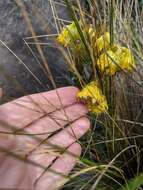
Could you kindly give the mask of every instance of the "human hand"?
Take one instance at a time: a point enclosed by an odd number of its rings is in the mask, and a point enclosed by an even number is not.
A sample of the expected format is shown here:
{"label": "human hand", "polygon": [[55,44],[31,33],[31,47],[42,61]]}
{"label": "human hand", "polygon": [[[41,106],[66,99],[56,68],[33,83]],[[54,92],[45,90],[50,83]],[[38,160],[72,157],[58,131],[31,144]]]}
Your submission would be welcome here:
{"label": "human hand", "polygon": [[[28,159],[44,167],[37,167],[31,164],[28,164],[17,159],[0,153],[0,188],[6,188],[21,189],[52,190],[56,189],[65,176],[70,172],[75,165],[77,160],[81,153],[81,147],[77,141],[82,136],[86,133],[90,126],[90,122],[86,117],[87,109],[82,105],[76,102],[76,96],[78,89],[74,87],[67,87],[47,92],[30,95],[18,99],[0,106],[0,119],[1,123],[0,129],[1,133],[7,133],[14,132],[8,126],[15,126],[15,135],[1,135],[0,142],[0,146],[6,149],[22,155],[28,155]],[[58,151],[55,147],[62,148],[62,151]],[[27,133],[32,135],[22,135],[22,133]],[[43,168],[49,168],[45,171]]]}

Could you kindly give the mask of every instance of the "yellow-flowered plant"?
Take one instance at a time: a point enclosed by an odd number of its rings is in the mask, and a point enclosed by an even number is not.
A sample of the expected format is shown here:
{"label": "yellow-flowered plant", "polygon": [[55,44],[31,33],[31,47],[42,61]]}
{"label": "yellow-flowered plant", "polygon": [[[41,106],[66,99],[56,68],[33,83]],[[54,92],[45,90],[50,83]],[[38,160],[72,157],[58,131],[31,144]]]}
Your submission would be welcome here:
{"label": "yellow-flowered plant", "polygon": [[128,70],[129,71],[133,71],[131,70],[135,69],[135,60],[133,55],[130,49],[123,47],[122,46],[120,56],[121,68],[124,69]]}
{"label": "yellow-flowered plant", "polygon": [[119,69],[120,68],[116,65],[120,63],[117,61],[119,61],[118,57],[113,51],[109,50],[105,53],[101,54],[98,60],[97,59],[97,64],[100,71],[105,74],[110,75],[114,75]]}
{"label": "yellow-flowered plant", "polygon": [[83,43],[80,37],[80,35],[77,28],[75,23],[73,21],[71,24],[64,27],[62,32],[58,35],[57,40],[59,43],[65,47],[68,47],[75,51],[76,53],[81,52],[83,53],[82,49],[83,51],[85,48]]}
{"label": "yellow-flowered plant", "polygon": [[[58,35],[57,40],[59,43],[65,47],[69,47],[76,52],[78,51],[83,52],[84,49],[85,51],[85,47],[82,41],[78,30],[77,29],[76,25],[73,21],[70,25],[65,26],[60,34]],[[89,34],[89,39],[90,37],[93,43],[95,48],[96,46],[98,53],[105,49],[109,48],[110,42],[110,34],[107,32],[98,38],[96,32],[93,27],[89,26],[86,27],[88,28],[83,28],[85,29],[81,31],[85,33],[86,33],[85,37],[88,37]]]}
{"label": "yellow-flowered plant", "polygon": [[69,46],[75,42],[75,41],[79,39],[79,33],[76,26],[74,22],[71,22],[73,23],[64,27],[62,32],[61,32],[57,38],[58,42],[64,46],[65,47]]}
{"label": "yellow-flowered plant", "polygon": [[[81,28],[85,38],[90,41],[91,49],[92,47],[95,51],[97,68],[98,68],[101,74],[104,74],[109,76],[113,76],[118,72],[124,70],[132,71],[135,67],[135,62],[134,57],[130,49],[125,47],[123,47],[117,44],[112,44],[111,46],[110,40],[110,36],[109,32],[105,32],[105,33],[101,35],[97,34],[96,30],[91,26],[86,25],[88,26],[86,28],[82,27],[82,25],[80,21],[79,24]],[[93,81],[88,84],[77,94],[77,98],[88,106],[89,111],[93,113],[99,114],[107,111],[108,107],[107,101],[105,96],[103,94],[98,84],[98,82]],[[59,35],[57,38],[58,42],[65,47],[69,47],[72,51],[73,54],[78,57],[84,57],[88,58],[84,44],[81,39],[79,32],[75,23],[73,21],[71,24],[63,28],[63,30]],[[83,64],[82,60],[80,64]],[[78,67],[79,69],[84,67]]]}
{"label": "yellow-flowered plant", "polygon": [[106,33],[101,36],[102,37],[97,38],[96,42],[95,43],[95,44],[97,48],[98,53],[100,53],[103,49],[104,51],[107,50],[110,46],[110,36],[109,32],[106,32]]}
{"label": "yellow-flowered plant", "polygon": [[103,95],[101,90],[97,82],[93,81],[91,82],[84,87],[77,95],[78,100],[86,104],[90,112],[98,114],[106,112],[108,108],[106,97]]}
{"label": "yellow-flowered plant", "polygon": [[105,32],[104,34],[99,37],[98,38],[96,32],[94,28],[90,26],[87,31],[87,33],[88,33],[91,40],[93,44],[92,44],[97,50],[98,55],[99,54],[99,52],[100,54],[103,49],[104,51],[108,49],[110,46],[110,36],[109,32]]}
{"label": "yellow-flowered plant", "polygon": [[[111,76],[117,74],[115,73],[122,70],[126,70],[131,71],[135,68],[135,62],[134,57],[130,49],[123,47],[119,45],[110,45],[110,36],[109,32],[105,32],[104,34],[97,38],[97,35],[95,29],[91,26],[86,28],[83,32],[88,34],[93,44],[92,43],[93,48],[95,48],[97,52],[98,57],[97,62],[98,67],[101,73]],[[73,21],[70,25],[66,26],[58,37],[57,39],[59,43],[63,45],[65,47],[70,47],[75,53],[80,54],[85,57],[85,48],[83,43],[81,39],[75,23]]]}
{"label": "yellow-flowered plant", "polygon": [[118,45],[114,45],[105,52],[99,56],[99,59],[97,60],[97,64],[100,71],[105,74],[110,76],[115,75],[115,73],[119,71],[124,70],[132,71],[135,67],[135,62],[134,57],[130,49],[123,47],[122,47]]}

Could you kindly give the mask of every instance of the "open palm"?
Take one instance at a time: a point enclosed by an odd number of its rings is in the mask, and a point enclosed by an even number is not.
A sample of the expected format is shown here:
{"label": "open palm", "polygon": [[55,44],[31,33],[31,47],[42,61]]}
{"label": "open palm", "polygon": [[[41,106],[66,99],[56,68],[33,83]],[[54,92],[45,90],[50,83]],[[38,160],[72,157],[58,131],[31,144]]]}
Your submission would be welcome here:
{"label": "open palm", "polygon": [[[11,151],[18,155],[24,155],[26,160],[31,160],[35,165],[23,162],[13,157],[7,156],[0,152],[0,187],[3,188],[26,189],[33,189],[52,190],[56,189],[64,178],[72,169],[81,153],[81,147],[78,141],[78,139],[86,133],[90,126],[89,120],[86,117],[87,109],[82,105],[76,102],[76,96],[78,89],[74,87],[66,87],[51,91],[26,96],[0,106],[0,119],[1,123],[0,130],[3,134],[1,135],[0,144],[1,147]],[[16,135],[6,135],[3,133],[12,133]]]}

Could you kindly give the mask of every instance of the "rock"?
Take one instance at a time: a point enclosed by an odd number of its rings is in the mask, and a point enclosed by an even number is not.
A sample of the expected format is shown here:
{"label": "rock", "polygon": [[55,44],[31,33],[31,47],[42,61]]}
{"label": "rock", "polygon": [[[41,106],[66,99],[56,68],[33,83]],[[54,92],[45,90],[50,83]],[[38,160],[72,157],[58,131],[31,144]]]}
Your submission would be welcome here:
{"label": "rock", "polygon": [[[23,39],[29,36],[32,36],[23,17],[21,10],[13,0],[0,0],[0,40],[5,43],[16,56],[14,56],[0,41],[0,85],[4,90],[4,100],[2,101],[7,101],[9,99],[18,97],[26,94],[39,92],[51,89],[52,87],[51,83],[41,67],[29,50],[25,43]],[[49,1],[41,0],[23,0],[25,5],[34,29],[36,35],[45,35],[55,33],[57,32],[55,26],[51,8]],[[39,38],[42,43],[46,43],[50,41],[53,47],[47,46],[49,45],[42,46],[43,51],[58,87],[62,86],[67,84],[64,75],[67,75],[67,69],[60,52],[59,52],[55,46],[54,37],[48,38]],[[64,7],[60,5],[56,5],[58,15],[64,19],[68,18],[68,14]],[[41,63],[35,44],[29,46],[32,50]],[[32,76],[30,72],[31,72],[39,79],[37,80]],[[34,40],[30,38],[29,42],[34,42]],[[21,62],[16,58],[17,55]],[[28,68],[30,71],[29,73]]]}

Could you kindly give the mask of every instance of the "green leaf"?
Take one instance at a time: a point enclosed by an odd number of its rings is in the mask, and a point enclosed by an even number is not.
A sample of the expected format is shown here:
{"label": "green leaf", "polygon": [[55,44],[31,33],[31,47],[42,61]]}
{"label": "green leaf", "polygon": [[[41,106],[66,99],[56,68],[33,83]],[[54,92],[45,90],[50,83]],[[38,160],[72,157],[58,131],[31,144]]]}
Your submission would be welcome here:
{"label": "green leaf", "polygon": [[126,186],[118,190],[138,190],[139,188],[139,186],[140,188],[142,184],[143,186],[143,173],[140,174],[133,179],[130,180]]}

